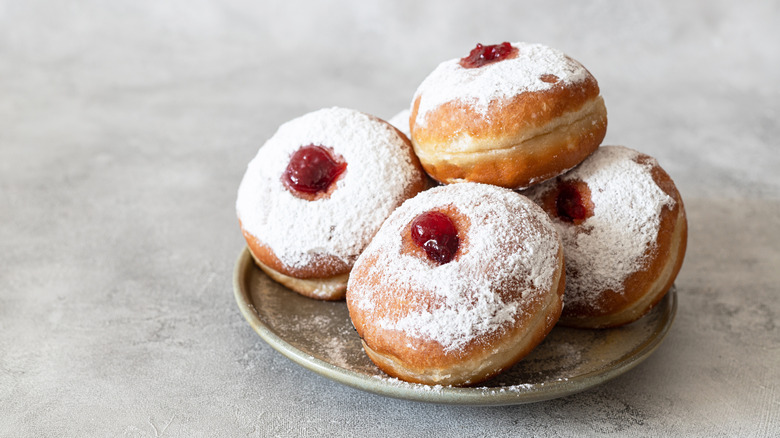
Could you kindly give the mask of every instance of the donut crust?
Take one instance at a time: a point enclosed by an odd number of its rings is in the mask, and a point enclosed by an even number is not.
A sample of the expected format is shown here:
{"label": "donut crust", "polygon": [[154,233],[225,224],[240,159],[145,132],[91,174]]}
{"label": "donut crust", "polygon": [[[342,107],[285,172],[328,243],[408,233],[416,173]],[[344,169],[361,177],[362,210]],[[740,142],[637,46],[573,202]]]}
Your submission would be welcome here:
{"label": "donut crust", "polygon": [[527,91],[510,98],[492,102],[484,116],[468,104],[455,100],[442,105],[427,113],[425,125],[415,123],[422,95],[417,97],[413,103],[410,118],[411,141],[424,169],[436,180],[443,183],[469,181],[486,183],[514,189],[521,189],[559,175],[574,167],[589,155],[601,144],[607,130],[607,111],[596,80],[590,74],[585,81],[567,85],[560,81],[546,91]]}
{"label": "donut crust", "polygon": [[[536,308],[527,310],[534,314],[532,318],[498,335],[492,334],[471,340],[459,354],[451,355],[446,353],[439,343],[432,341],[409,344],[408,340],[394,332],[375,333],[368,335],[376,329],[369,327],[367,322],[358,318],[353,321],[367,355],[382,371],[391,376],[405,381],[429,385],[456,386],[469,386],[477,384],[497,375],[510,367],[527,355],[545,338],[556,324],[561,314],[565,284],[565,278],[563,264],[563,253],[562,248],[559,253],[559,267],[550,293],[546,295],[547,299]],[[374,341],[366,342],[364,334]]]}
{"label": "donut crust", "polygon": [[249,251],[258,267],[262,269],[269,277],[290,289],[300,294],[311,298],[329,301],[340,300],[344,298],[346,293],[346,287],[351,267],[342,260],[331,256],[322,256],[317,258],[315,262],[300,268],[291,268],[283,264],[268,246],[261,244],[257,239],[242,228],[242,232],[246,240]]}
{"label": "donut crust", "polygon": [[[434,292],[428,283],[418,284],[395,281],[392,276],[384,279],[372,274],[377,269],[384,269],[389,258],[399,256],[383,246],[372,247],[361,256],[351,274],[348,286],[347,301],[352,322],[362,341],[365,352],[380,369],[389,375],[406,381],[430,385],[466,386],[481,382],[510,367],[527,354],[546,337],[560,317],[565,287],[564,252],[560,237],[552,224],[540,209],[539,216],[535,216],[516,232],[523,237],[529,233],[543,233],[555,250],[549,253],[550,282],[545,285],[530,284],[525,276],[516,274],[502,284],[493,299],[519,305],[519,310],[493,330],[468,335],[457,348],[450,348],[433,338],[409,334],[406,330],[385,325],[382,321],[397,321],[404,316],[421,312],[431,312],[439,306],[445,306],[443,297]],[[460,245],[451,263],[464,263],[462,272],[482,271],[486,278],[497,274],[507,256],[506,251],[525,251],[516,247],[509,248],[502,246],[493,253],[467,260],[463,258],[475,256],[469,252],[476,248],[470,239],[470,227],[483,225],[474,223],[454,206],[446,204],[426,210],[444,213],[451,219],[458,231]],[[425,253],[411,238],[410,221],[400,230],[400,256],[427,261]],[[368,307],[364,299],[368,296],[374,297]],[[439,327],[439,320],[434,317],[433,324]],[[528,208],[537,208],[529,203]]]}

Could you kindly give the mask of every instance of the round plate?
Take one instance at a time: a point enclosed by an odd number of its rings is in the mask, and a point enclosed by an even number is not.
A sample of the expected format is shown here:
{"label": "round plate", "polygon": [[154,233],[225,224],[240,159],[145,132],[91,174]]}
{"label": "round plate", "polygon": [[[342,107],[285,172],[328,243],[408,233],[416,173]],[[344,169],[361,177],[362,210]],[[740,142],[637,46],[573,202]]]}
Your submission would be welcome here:
{"label": "round plate", "polygon": [[238,258],[234,274],[234,293],[241,312],[257,333],[272,347],[300,365],[326,377],[355,388],[386,396],[423,402],[470,405],[506,405],[536,402],[573,394],[605,382],[631,369],[649,356],[660,344],[673,322],[677,306],[677,298],[674,286],[651,312],[634,323],[615,329],[589,330],[555,327],[544,341],[512,368],[479,386],[462,388],[423,385],[404,382],[387,376],[374,365],[363,351],[360,340],[350,321],[346,303],[320,301],[304,297],[271,280],[254,263],[246,247]]}

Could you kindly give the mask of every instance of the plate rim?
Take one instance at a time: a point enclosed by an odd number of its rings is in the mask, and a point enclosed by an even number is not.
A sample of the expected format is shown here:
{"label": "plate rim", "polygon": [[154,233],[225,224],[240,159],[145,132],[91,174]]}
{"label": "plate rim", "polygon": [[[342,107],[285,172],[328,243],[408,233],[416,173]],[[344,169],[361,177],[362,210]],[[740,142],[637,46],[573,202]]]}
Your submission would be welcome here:
{"label": "plate rim", "polygon": [[513,386],[499,387],[468,387],[430,386],[402,381],[389,377],[367,375],[335,365],[306,353],[287,342],[262,321],[243,282],[246,271],[255,264],[246,245],[240,252],[235,264],[233,278],[234,297],[243,316],[258,335],[275,350],[302,367],[342,384],[364,391],[393,398],[436,404],[483,406],[495,406],[533,403],[562,397],[581,392],[613,379],[631,370],[650,356],[664,340],[675,320],[678,304],[676,288],[673,284],[660,302],[668,300],[669,311],[660,330],[643,342],[618,366],[603,370],[594,371],[569,378],[534,384],[516,390]]}

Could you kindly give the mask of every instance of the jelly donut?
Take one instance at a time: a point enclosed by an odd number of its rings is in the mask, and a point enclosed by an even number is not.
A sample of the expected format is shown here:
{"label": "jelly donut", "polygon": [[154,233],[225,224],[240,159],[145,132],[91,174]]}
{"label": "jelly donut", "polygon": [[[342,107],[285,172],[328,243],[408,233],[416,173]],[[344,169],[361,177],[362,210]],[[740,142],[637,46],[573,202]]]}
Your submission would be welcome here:
{"label": "jelly donut", "polygon": [[413,196],[426,187],[426,178],[407,138],[388,123],[372,116],[350,109],[330,108],[309,113],[281,125],[249,164],[238,191],[236,209],[242,231],[254,260],[271,278],[306,296],[327,300],[344,299],[348,275],[355,261],[390,213],[405,200]]}
{"label": "jelly donut", "polygon": [[507,189],[478,183],[460,183],[432,188],[407,201],[390,216],[356,263],[349,280],[347,294],[349,314],[368,356],[383,371],[402,380],[432,385],[469,385],[485,380],[518,361],[543,340],[559,318],[565,281],[562,244],[554,226],[545,212],[527,198]]}
{"label": "jelly donut", "polygon": [[594,328],[614,327],[636,321],[661,300],[673,283],[682,265],[687,243],[687,220],[682,200],[672,180],[653,158],[622,146],[602,146],[579,166],[562,176],[529,189],[524,193],[544,208],[553,219],[563,239],[567,280],[563,312],[559,324],[573,327]]}
{"label": "jelly donut", "polygon": [[411,140],[424,169],[435,179],[444,183],[467,181],[487,183],[515,189],[521,189],[556,176],[574,167],[597,148],[605,136],[607,125],[607,112],[596,79],[579,63],[558,50],[540,44],[506,43],[492,46],[479,45],[466,57],[443,62],[420,84],[413,98],[410,117]]}

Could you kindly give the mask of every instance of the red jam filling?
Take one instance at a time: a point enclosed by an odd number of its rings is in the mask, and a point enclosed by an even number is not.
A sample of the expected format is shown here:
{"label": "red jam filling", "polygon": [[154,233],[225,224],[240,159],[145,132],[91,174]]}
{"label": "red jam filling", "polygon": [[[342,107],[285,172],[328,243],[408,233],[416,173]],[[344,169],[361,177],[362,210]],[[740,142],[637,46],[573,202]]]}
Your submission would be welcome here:
{"label": "red jam filling", "polygon": [[556,209],[558,217],[563,221],[572,223],[579,224],[592,215],[592,207],[590,206],[589,193],[583,193],[583,188],[575,183],[564,183],[560,185],[556,201]]}
{"label": "red jam filling", "polygon": [[508,42],[503,42],[502,44],[490,45],[485,46],[481,44],[477,44],[475,48],[471,50],[470,54],[460,60],[460,65],[465,68],[476,68],[488,64],[500,61],[506,59],[518,51]]}
{"label": "red jam filling", "polygon": [[299,192],[311,194],[327,191],[333,182],[345,171],[347,164],[340,157],[336,158],[330,149],[322,146],[314,145],[300,147],[293,155],[282,176],[282,181],[288,189]]}
{"label": "red jam filling", "polygon": [[443,265],[449,262],[454,258],[459,246],[459,240],[456,227],[452,221],[446,214],[435,211],[429,211],[419,215],[412,221],[411,228],[411,237],[414,243],[424,250],[429,259]]}

